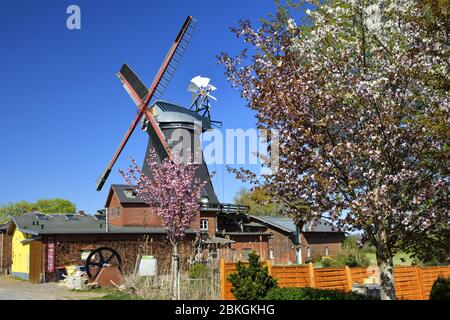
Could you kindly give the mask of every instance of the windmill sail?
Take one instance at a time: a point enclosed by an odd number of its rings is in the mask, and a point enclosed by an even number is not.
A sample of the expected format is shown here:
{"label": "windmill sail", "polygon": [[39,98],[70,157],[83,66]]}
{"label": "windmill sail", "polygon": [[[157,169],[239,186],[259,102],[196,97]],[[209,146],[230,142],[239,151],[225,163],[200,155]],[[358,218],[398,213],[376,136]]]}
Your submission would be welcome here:
{"label": "windmill sail", "polygon": [[[183,55],[188,46],[196,27],[196,21],[193,17],[188,17],[179,33],[174,43],[178,43],[178,46],[174,49],[172,58],[171,58],[169,63],[164,69],[159,71],[163,73],[156,86],[154,96],[156,99],[160,99],[168,85],[177,67],[180,62]],[[172,53],[169,51],[168,55]],[[165,66],[163,64],[162,68]]]}
{"label": "windmill sail", "polygon": [[[140,102],[145,101],[148,95],[148,90],[145,85],[127,64],[123,64],[123,65],[118,74],[117,74],[123,85],[125,89],[133,100],[134,100],[137,106],[141,107]],[[136,100],[136,96],[140,98]]]}
{"label": "windmill sail", "polygon": [[105,183],[114,165],[141,118],[145,114],[153,129],[158,137],[160,143],[169,157],[171,156],[169,148],[152,114],[147,108],[154,95],[159,96],[163,93],[169,82],[175,70],[176,65],[178,64],[186,48],[194,30],[195,20],[190,16],[188,16],[174,41],[155,78],[150,88],[146,93],[144,90],[145,86],[128,65],[124,64],[118,74],[119,78],[122,82],[124,87],[139,109],[139,113],[131,124],[112,159],[102,174],[97,181],[97,191],[100,191]]}

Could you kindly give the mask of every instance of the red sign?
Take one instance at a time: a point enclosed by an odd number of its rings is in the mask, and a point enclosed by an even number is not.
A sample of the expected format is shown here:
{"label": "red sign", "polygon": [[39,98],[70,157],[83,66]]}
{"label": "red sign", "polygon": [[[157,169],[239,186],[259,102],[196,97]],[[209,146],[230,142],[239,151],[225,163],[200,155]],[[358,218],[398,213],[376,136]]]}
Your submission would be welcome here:
{"label": "red sign", "polygon": [[49,238],[48,240],[47,247],[47,272],[54,272],[55,250],[55,244],[53,238]]}

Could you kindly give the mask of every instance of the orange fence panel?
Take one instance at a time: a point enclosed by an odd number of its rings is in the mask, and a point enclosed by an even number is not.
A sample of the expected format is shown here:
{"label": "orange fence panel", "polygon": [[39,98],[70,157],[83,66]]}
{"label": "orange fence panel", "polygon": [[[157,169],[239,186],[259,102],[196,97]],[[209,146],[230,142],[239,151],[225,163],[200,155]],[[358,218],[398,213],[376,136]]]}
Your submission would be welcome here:
{"label": "orange fence panel", "polygon": [[[367,268],[363,267],[351,268],[346,267],[338,268],[314,268],[312,264],[304,265],[271,265],[270,261],[263,262],[268,266],[270,275],[277,279],[279,287],[309,287],[325,289],[333,289],[347,291],[351,291],[353,283],[364,283],[364,280],[370,276],[379,274],[379,270],[375,267],[371,267]],[[399,266],[394,268],[394,279],[396,294],[398,299],[407,300],[416,300],[429,299],[430,291],[434,282],[439,276],[450,277],[450,266],[442,267],[411,267]],[[231,291],[232,285],[227,279],[228,275],[236,271],[235,263],[226,263],[221,259],[221,287],[223,300],[235,300]]]}

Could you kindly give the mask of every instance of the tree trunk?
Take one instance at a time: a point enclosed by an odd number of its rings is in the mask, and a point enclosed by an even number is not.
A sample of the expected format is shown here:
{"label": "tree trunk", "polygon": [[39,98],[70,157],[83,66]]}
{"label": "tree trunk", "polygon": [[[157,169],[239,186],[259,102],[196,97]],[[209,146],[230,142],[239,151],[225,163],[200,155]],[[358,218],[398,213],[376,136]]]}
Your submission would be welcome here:
{"label": "tree trunk", "polygon": [[174,243],[176,244],[173,244],[172,265],[172,300],[180,300],[180,276],[179,271],[180,267],[179,264],[178,243]]}
{"label": "tree trunk", "polygon": [[386,231],[380,231],[379,235],[378,244],[376,250],[377,263],[380,271],[381,289],[381,300],[396,300],[395,290],[394,285],[393,260],[392,253],[387,243],[387,236]]}

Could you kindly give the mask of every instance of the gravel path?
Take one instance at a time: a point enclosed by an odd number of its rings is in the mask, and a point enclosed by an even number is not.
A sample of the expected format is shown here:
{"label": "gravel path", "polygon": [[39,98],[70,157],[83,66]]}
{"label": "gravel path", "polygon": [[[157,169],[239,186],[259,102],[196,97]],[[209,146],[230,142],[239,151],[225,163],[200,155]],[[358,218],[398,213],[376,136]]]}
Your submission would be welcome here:
{"label": "gravel path", "polygon": [[4,276],[0,276],[0,300],[84,300],[102,296],[106,293],[96,292],[91,292],[81,291],[83,292],[72,291],[57,283],[33,284],[27,281],[20,280],[10,277]]}

